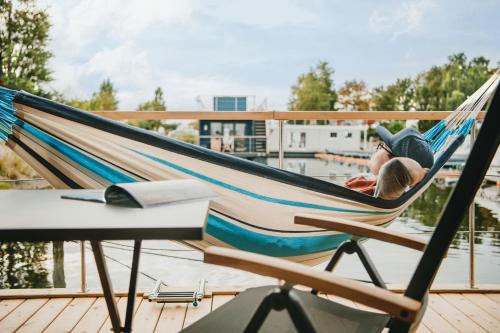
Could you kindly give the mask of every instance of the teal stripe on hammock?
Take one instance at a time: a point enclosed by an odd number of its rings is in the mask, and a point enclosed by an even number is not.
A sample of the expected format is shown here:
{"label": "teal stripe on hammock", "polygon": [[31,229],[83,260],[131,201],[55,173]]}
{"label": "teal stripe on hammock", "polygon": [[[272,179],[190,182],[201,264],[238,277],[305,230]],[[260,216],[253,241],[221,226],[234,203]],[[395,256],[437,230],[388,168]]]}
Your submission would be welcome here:
{"label": "teal stripe on hammock", "polygon": [[249,191],[223,182],[180,166],[162,159],[131,149],[130,150],[138,154],[177,170],[189,175],[208,182],[253,198],[273,203],[297,207],[317,209],[321,210],[354,213],[386,215],[392,213],[393,211],[386,212],[348,209],[308,203],[275,198],[266,196]]}
{"label": "teal stripe on hammock", "polygon": [[318,235],[295,237],[274,236],[260,233],[245,229],[214,215],[210,214],[207,221],[206,232],[215,238],[220,240],[236,248],[243,250],[272,256],[281,257],[295,256],[319,253],[336,249],[343,241],[351,238],[351,236],[346,234]]}
{"label": "teal stripe on hammock", "polygon": [[438,137],[433,141],[431,145],[434,152],[436,152],[440,150],[443,146],[448,138],[452,135],[462,135],[467,136],[472,127],[475,123],[475,119],[471,118],[470,119],[466,119],[457,129],[452,130],[448,129],[444,129]]}
{"label": "teal stripe on hammock", "polygon": [[136,180],[104,164],[99,162],[71,147],[28,124],[20,120],[15,123],[31,134],[57,151],[98,176],[112,183],[118,183],[135,182]]}
{"label": "teal stripe on hammock", "polygon": [[445,120],[441,120],[434,126],[423,134],[424,138],[429,141],[433,141],[435,139],[436,135],[440,133],[443,128],[445,127],[446,123],[446,121]]}
{"label": "teal stripe on hammock", "polygon": [[12,103],[15,96],[17,92],[0,86],[0,140],[7,141],[8,137],[12,132],[12,126],[16,119],[15,115],[14,117],[15,110]]}

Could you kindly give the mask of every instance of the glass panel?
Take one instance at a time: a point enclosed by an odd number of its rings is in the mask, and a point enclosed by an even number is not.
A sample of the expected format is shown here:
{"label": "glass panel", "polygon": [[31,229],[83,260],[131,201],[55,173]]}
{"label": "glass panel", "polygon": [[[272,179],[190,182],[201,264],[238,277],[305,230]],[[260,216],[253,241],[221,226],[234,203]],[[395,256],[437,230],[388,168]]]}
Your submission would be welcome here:
{"label": "glass panel", "polygon": [[238,97],[237,100],[237,111],[246,111],[247,109],[247,101],[246,97]]}
{"label": "glass panel", "polygon": [[234,133],[235,135],[234,127],[234,123],[224,123],[223,126],[223,136],[222,140],[223,150],[225,152],[233,152],[234,150]]}
{"label": "glass panel", "polygon": [[235,126],[235,137],[236,135],[235,142],[235,151],[240,152],[244,152],[249,150],[248,147],[248,139],[244,138],[246,130],[247,124],[243,123],[236,123]]}
{"label": "glass panel", "polygon": [[210,133],[212,136],[215,135],[222,135],[222,124],[219,122],[212,122],[210,125]]}

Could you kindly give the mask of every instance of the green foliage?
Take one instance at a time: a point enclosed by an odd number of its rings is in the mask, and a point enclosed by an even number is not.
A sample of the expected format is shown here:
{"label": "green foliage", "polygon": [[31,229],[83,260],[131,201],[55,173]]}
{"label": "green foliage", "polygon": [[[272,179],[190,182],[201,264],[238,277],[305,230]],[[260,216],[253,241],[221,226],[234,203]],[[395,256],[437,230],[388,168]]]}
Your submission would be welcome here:
{"label": "green foliage", "polygon": [[338,94],[338,103],[341,107],[343,111],[365,111],[369,110],[371,101],[371,96],[364,81],[351,80],[345,82],[343,86],[339,89]]}
{"label": "green foliage", "polygon": [[[393,110],[407,111],[411,110],[428,111],[453,111],[481,86],[496,70],[489,68],[489,60],[483,57],[478,57],[468,60],[464,53],[458,53],[448,57],[448,62],[441,66],[434,66],[430,69],[419,74],[414,78],[399,79],[393,84],[383,87],[378,87],[373,90],[373,109],[382,111]],[[419,131],[425,131],[434,125],[436,121],[419,121]]]}
{"label": "green foliage", "polygon": [[99,91],[94,93],[89,103],[89,110],[96,111],[112,111],[117,110],[118,105],[118,101],[116,98],[116,91],[111,83],[110,79],[107,79],[102,82],[100,86]]}
{"label": "green foliage", "polygon": [[110,79],[106,79],[100,84],[99,91],[93,93],[90,100],[70,99],[66,99],[62,94],[55,92],[54,99],[59,102],[82,110],[91,111],[113,111],[117,110],[118,106],[118,101],[116,98],[116,92]]}
{"label": "green foliage", "polygon": [[397,79],[396,83],[389,85],[386,87],[381,86],[373,89],[372,109],[379,111],[408,111],[414,109],[415,91],[415,86],[414,81],[410,78],[405,78],[403,79]]}
{"label": "green foliage", "polygon": [[[165,111],[167,110],[165,101],[163,96],[164,96],[162,89],[159,86],[155,91],[153,100],[148,101],[142,104],[137,107],[137,111]],[[131,125],[143,128],[148,130],[157,131],[163,123],[159,120],[141,120],[139,121],[129,121],[128,123]],[[163,126],[167,132],[171,130],[171,126]],[[177,126],[176,124],[174,130]]]}
{"label": "green foliage", "polygon": [[175,139],[189,143],[194,144],[198,144],[199,139],[197,135],[189,133],[180,133],[174,137]]}
{"label": "green foliage", "polygon": [[24,90],[39,95],[50,97],[50,94],[42,89],[41,85],[52,80],[51,73],[47,66],[48,61],[53,54],[46,50],[50,25],[48,15],[46,10],[36,9],[34,0],[21,0],[17,1],[3,0],[0,3],[0,82],[9,87],[19,90]]}
{"label": "green foliage", "polygon": [[173,123],[168,123],[166,124],[162,124],[163,129],[164,127],[165,133],[168,133],[177,129],[178,125],[179,124]]}
{"label": "green foliage", "polygon": [[289,102],[288,108],[292,111],[327,111],[334,110],[335,104],[337,101],[337,94],[334,88],[332,77],[334,70],[330,68],[329,64],[325,61],[322,61],[317,64],[315,68],[311,68],[309,72],[299,76],[296,85],[292,86],[292,96]]}

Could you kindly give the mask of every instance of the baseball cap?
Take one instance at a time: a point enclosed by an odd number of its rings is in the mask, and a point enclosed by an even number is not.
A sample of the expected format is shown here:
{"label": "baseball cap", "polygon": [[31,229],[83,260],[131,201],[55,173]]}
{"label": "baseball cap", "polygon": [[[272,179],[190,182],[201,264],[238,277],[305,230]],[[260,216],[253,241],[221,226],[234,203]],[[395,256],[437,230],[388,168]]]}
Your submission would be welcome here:
{"label": "baseball cap", "polygon": [[376,129],[378,134],[382,140],[391,150],[394,156],[399,157],[406,157],[416,160],[423,168],[431,168],[434,162],[434,157],[431,145],[422,135],[422,134],[413,128],[406,128],[393,135],[391,132],[384,127],[378,126]]}

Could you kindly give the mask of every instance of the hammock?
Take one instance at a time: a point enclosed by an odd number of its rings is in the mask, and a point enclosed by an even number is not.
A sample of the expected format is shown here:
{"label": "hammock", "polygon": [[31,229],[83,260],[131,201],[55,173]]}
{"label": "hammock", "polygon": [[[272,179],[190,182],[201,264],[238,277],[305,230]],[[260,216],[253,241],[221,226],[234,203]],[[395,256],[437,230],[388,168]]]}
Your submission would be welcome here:
{"label": "hammock", "polygon": [[338,217],[376,225],[384,225],[392,221],[428,187],[437,173],[463,141],[474,123],[477,115],[484,107],[499,81],[500,77],[499,71],[447,118],[425,133],[435,152],[435,164],[422,181],[398,199],[389,201],[365,195],[332,183],[279,169],[175,140],[158,134],[101,117],[24,92],[0,88],[0,139],[32,167],[55,188],[102,188],[114,183],[189,178],[201,180],[212,187],[220,196],[212,202],[203,241],[188,244],[202,250],[209,245],[232,247],[253,252],[281,257],[308,264],[316,264],[327,259],[340,243],[352,237],[346,234],[297,225],[293,223],[295,213],[312,213]]}

